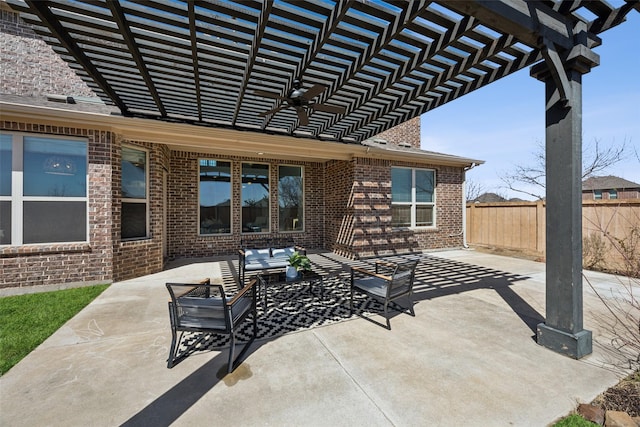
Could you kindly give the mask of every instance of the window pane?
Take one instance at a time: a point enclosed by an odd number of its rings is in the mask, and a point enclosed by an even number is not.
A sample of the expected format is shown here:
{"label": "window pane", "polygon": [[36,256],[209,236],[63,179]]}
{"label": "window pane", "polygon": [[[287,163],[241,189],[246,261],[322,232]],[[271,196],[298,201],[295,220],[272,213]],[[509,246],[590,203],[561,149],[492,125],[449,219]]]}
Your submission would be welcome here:
{"label": "window pane", "polygon": [[146,198],[146,152],[142,150],[138,150],[127,147],[122,147],[122,198]]}
{"label": "window pane", "polygon": [[392,190],[392,202],[411,202],[412,176],[412,169],[391,168]]}
{"label": "window pane", "polygon": [[301,231],[303,228],[303,189],[302,168],[295,166],[279,166],[278,194],[279,214],[279,229],[282,231]]}
{"label": "window pane", "polygon": [[71,242],[81,242],[87,240],[86,235],[87,220],[86,219],[86,202],[54,201],[48,202],[25,202],[23,206],[24,208],[24,230],[23,243],[27,244],[36,243]]}
{"label": "window pane", "polygon": [[269,166],[262,164],[243,164],[242,167],[242,232],[268,232],[270,220],[269,209]]}
{"label": "window pane", "polygon": [[5,245],[11,244],[11,202],[7,201],[0,201],[0,244]]}
{"label": "window pane", "polygon": [[416,226],[420,227],[421,226],[433,226],[433,206],[420,206],[419,204],[416,208]]}
{"label": "window pane", "polygon": [[416,198],[416,202],[433,202],[434,176],[434,171],[428,170],[424,170],[417,169],[415,172]]}
{"label": "window pane", "polygon": [[611,190],[609,190],[609,198],[612,199],[617,199],[617,194],[618,196],[617,190],[613,189]]}
{"label": "window pane", "polygon": [[79,141],[70,141],[52,138],[30,137],[24,136],[24,196],[33,196],[76,197],[86,197],[87,151],[87,143]]}
{"label": "window pane", "polygon": [[200,234],[218,234],[231,232],[231,163],[212,160],[200,160]]}
{"label": "window pane", "polygon": [[1,134],[0,137],[0,195],[5,196],[11,196],[12,176],[12,136],[7,134]]}
{"label": "window pane", "polygon": [[147,236],[146,229],[146,203],[132,203],[122,202],[122,226],[121,235],[122,239],[139,238],[143,238]]}
{"label": "window pane", "polygon": [[411,227],[411,205],[392,205],[391,209],[392,211],[392,226],[405,227]]}

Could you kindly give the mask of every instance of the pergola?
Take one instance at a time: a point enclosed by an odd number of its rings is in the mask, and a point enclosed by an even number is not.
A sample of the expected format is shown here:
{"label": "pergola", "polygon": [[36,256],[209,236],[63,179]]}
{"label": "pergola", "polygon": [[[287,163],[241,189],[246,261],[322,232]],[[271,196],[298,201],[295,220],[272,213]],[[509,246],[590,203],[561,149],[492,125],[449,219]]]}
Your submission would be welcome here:
{"label": "pergola", "polygon": [[358,144],[372,136],[529,66],[532,75],[546,84],[547,237],[546,322],[538,326],[538,343],[576,359],[592,352],[591,332],[583,329],[581,246],[581,154],[582,76],[599,63],[599,57],[592,49],[602,42],[597,35],[621,23],[631,10],[640,11],[639,0],[627,0],[616,8],[605,1],[558,1],[490,0],[486,1],[294,0],[188,1],[68,0],[42,1],[6,0],[75,71],[104,102],[117,106],[123,116],[316,139]]}

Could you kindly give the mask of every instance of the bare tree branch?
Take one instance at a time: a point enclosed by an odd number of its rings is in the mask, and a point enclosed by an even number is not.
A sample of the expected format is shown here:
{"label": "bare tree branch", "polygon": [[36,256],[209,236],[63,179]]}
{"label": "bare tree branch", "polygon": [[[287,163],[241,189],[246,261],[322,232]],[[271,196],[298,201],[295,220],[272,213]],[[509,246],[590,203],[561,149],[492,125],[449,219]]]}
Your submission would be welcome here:
{"label": "bare tree branch", "polygon": [[582,177],[583,180],[592,176],[596,176],[628,157],[626,140],[620,145],[612,145],[607,148],[602,148],[599,139],[596,138],[593,144],[589,144],[583,148]]}
{"label": "bare tree branch", "polygon": [[465,190],[466,202],[472,202],[476,200],[479,196],[486,192],[486,191],[483,185],[477,182],[471,180],[467,180],[466,183]]}
{"label": "bare tree branch", "polygon": [[[514,165],[514,170],[501,174],[500,178],[507,189],[532,196],[538,199],[543,199],[546,191],[546,176],[545,147],[543,142],[539,141],[535,150],[532,154],[533,158],[530,165]],[[620,145],[613,145],[603,148],[599,139],[595,139],[593,144],[588,144],[583,147],[582,180],[601,174],[616,164],[629,156],[627,143],[626,139]],[[634,150],[635,156],[639,157],[638,152]]]}

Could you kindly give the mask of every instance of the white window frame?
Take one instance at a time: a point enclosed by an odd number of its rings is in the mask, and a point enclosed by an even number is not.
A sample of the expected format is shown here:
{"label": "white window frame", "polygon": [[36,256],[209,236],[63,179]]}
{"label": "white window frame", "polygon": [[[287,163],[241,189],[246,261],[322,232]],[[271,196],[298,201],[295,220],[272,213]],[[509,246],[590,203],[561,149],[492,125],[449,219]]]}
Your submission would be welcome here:
{"label": "white window frame", "polygon": [[[404,206],[410,206],[410,217],[411,219],[409,228],[421,230],[424,229],[433,229],[437,227],[437,196],[436,192],[437,184],[437,177],[436,170],[431,168],[416,168],[408,167],[392,166],[391,169],[400,169],[411,170],[411,202],[395,202],[391,201],[391,205]],[[433,202],[416,202],[416,170],[425,171],[429,171],[433,173]],[[416,206],[432,206],[433,212],[433,224],[426,226],[416,226]],[[405,227],[394,225],[397,228],[405,228]]]}
{"label": "white window frame", "polygon": [[[122,196],[122,174],[121,177],[121,204],[128,203],[144,203],[140,201],[144,201],[145,207],[145,236],[141,237],[136,237],[122,238],[122,211],[121,209],[120,226],[120,238],[122,242],[127,241],[146,240],[151,238],[150,223],[150,189],[149,164],[150,158],[149,151],[147,148],[129,144],[123,144],[121,148],[126,148],[140,151],[145,153],[145,198],[126,198]],[[121,157],[121,165],[122,163],[122,155]],[[121,169],[121,175],[123,172]]]}
{"label": "white window frame", "polygon": [[[0,195],[0,201],[11,201],[11,244],[0,246],[4,247],[9,246],[67,244],[82,243],[90,243],[90,233],[89,200],[88,195],[90,191],[89,187],[88,166],[85,178],[85,197],[45,196],[24,196],[24,173],[23,169],[24,153],[24,141],[25,137],[56,139],[63,141],[73,141],[82,142],[87,145],[87,166],[89,161],[88,138],[48,134],[38,134],[2,131],[2,134],[12,135],[12,152],[11,195],[7,196]],[[24,220],[24,202],[85,202],[85,233],[86,239],[82,241],[74,241],[31,243],[23,244]]]}
{"label": "white window frame", "polygon": [[[305,168],[303,165],[287,164],[277,164],[277,183],[278,193],[277,200],[278,222],[278,228],[279,232],[286,233],[297,233],[305,231],[305,221],[304,219],[306,215],[305,196]],[[294,167],[300,169],[300,174],[302,182],[302,217],[297,220],[302,222],[302,228],[298,230],[280,230],[280,204],[279,206],[280,198],[279,188],[280,186],[280,167]]]}
{"label": "white window frame", "polygon": [[[234,190],[233,192],[234,180],[233,176],[234,162],[228,159],[210,158],[198,158],[198,203],[197,226],[197,234],[204,237],[227,236],[233,234],[233,222]],[[211,161],[226,162],[230,164],[230,231],[226,233],[201,234],[200,201],[200,166],[201,168],[200,162],[204,160],[205,161]]]}

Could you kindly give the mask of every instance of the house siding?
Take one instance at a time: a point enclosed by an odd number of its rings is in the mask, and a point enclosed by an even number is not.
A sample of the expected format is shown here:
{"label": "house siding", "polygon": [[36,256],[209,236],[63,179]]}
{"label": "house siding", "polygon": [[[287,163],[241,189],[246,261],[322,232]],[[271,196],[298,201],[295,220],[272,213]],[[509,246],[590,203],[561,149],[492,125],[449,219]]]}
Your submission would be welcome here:
{"label": "house siding", "polygon": [[[322,163],[285,161],[273,159],[227,156],[218,156],[214,154],[182,151],[172,151],[170,161],[168,222],[169,258],[196,257],[228,255],[236,252],[240,247],[240,242],[261,241],[266,238],[273,239],[293,240],[297,244],[310,249],[319,249],[323,248],[324,232],[324,216],[323,195],[324,170]],[[232,186],[231,233],[222,235],[200,235],[198,220],[199,200],[198,196],[199,178],[199,159],[212,159],[231,162],[232,172]],[[269,164],[270,174],[270,231],[265,233],[241,233],[241,169],[244,162]],[[278,228],[278,166],[283,164],[302,166],[304,171],[304,232],[281,232]]]}
{"label": "house siding", "polygon": [[[640,189],[627,189],[623,190],[617,190],[617,199],[635,199],[640,198]],[[582,200],[596,200],[595,194],[594,190],[582,191]],[[602,200],[610,200],[611,198],[609,193],[610,189],[599,190],[602,192]]]}
{"label": "house siding", "polygon": [[[112,276],[114,281],[124,280],[161,271],[163,267],[163,256],[162,252],[164,219],[164,203],[163,172],[166,168],[169,154],[168,149],[163,145],[139,141],[126,140],[118,136],[115,141],[112,156],[113,160],[112,189],[113,196],[112,220],[113,258],[114,262]],[[121,165],[121,151],[123,145],[146,149],[148,153],[148,189],[149,193],[148,206],[149,225],[148,238],[136,240],[121,240],[121,210],[122,202],[121,179],[122,174]]]}
{"label": "house siding", "polygon": [[376,135],[375,139],[383,139],[389,142],[397,145],[402,144],[408,144],[415,148],[421,148],[421,135],[420,116],[407,121],[388,130]]}
{"label": "house siding", "polygon": [[340,255],[352,257],[354,210],[353,202],[354,192],[354,161],[344,161],[334,160],[327,162],[325,169],[326,183],[324,187],[325,201],[325,212],[326,232],[325,247]]}
{"label": "house siding", "polygon": [[[352,161],[300,162],[246,157],[220,156],[209,153],[170,150],[166,145],[143,141],[129,140],[112,132],[3,121],[2,130],[54,135],[83,136],[89,140],[89,244],[33,245],[0,248],[0,263],[3,272],[0,278],[0,287],[27,286],[78,282],[119,281],[161,271],[164,265],[163,245],[167,245],[167,259],[215,256],[234,254],[244,239],[285,238],[313,250],[327,249],[354,259],[450,247],[462,246],[462,168],[356,157]],[[436,226],[422,229],[391,227],[391,166],[429,168],[436,170]],[[121,151],[123,144],[147,149],[149,157],[149,230],[147,239],[121,241]],[[218,236],[200,236],[198,230],[198,161],[202,158],[227,160],[232,162],[232,234]],[[271,188],[271,230],[267,233],[241,233],[241,166],[243,162],[269,163],[270,167]],[[281,164],[301,165],[304,169],[304,232],[279,232],[278,226],[277,166]],[[166,208],[167,240],[162,242]],[[168,177],[164,189],[164,173]]]}
{"label": "house siding", "polygon": [[67,243],[63,244],[8,246],[0,247],[0,287],[20,287],[81,282],[111,282],[114,259],[112,227],[112,174],[111,151],[113,136],[110,132],[35,124],[2,121],[1,130],[34,134],[59,135],[88,138],[88,164],[89,186],[88,195],[89,243]]}
{"label": "house siding", "polygon": [[[355,162],[353,188],[353,228],[351,232],[353,239],[351,257],[362,258],[452,247],[459,247],[463,245],[462,226],[462,191],[463,169],[418,163],[396,162],[387,160],[358,158]],[[434,169],[436,173],[436,225],[432,227],[410,229],[391,226],[391,166]]]}
{"label": "house siding", "polygon": [[20,19],[17,13],[9,9],[8,5],[0,3],[0,57],[0,62],[2,66],[2,77],[0,81],[0,93],[6,94],[39,97],[54,94],[69,96],[77,96],[96,97],[93,92],[44,41],[37,36],[33,30]]}

